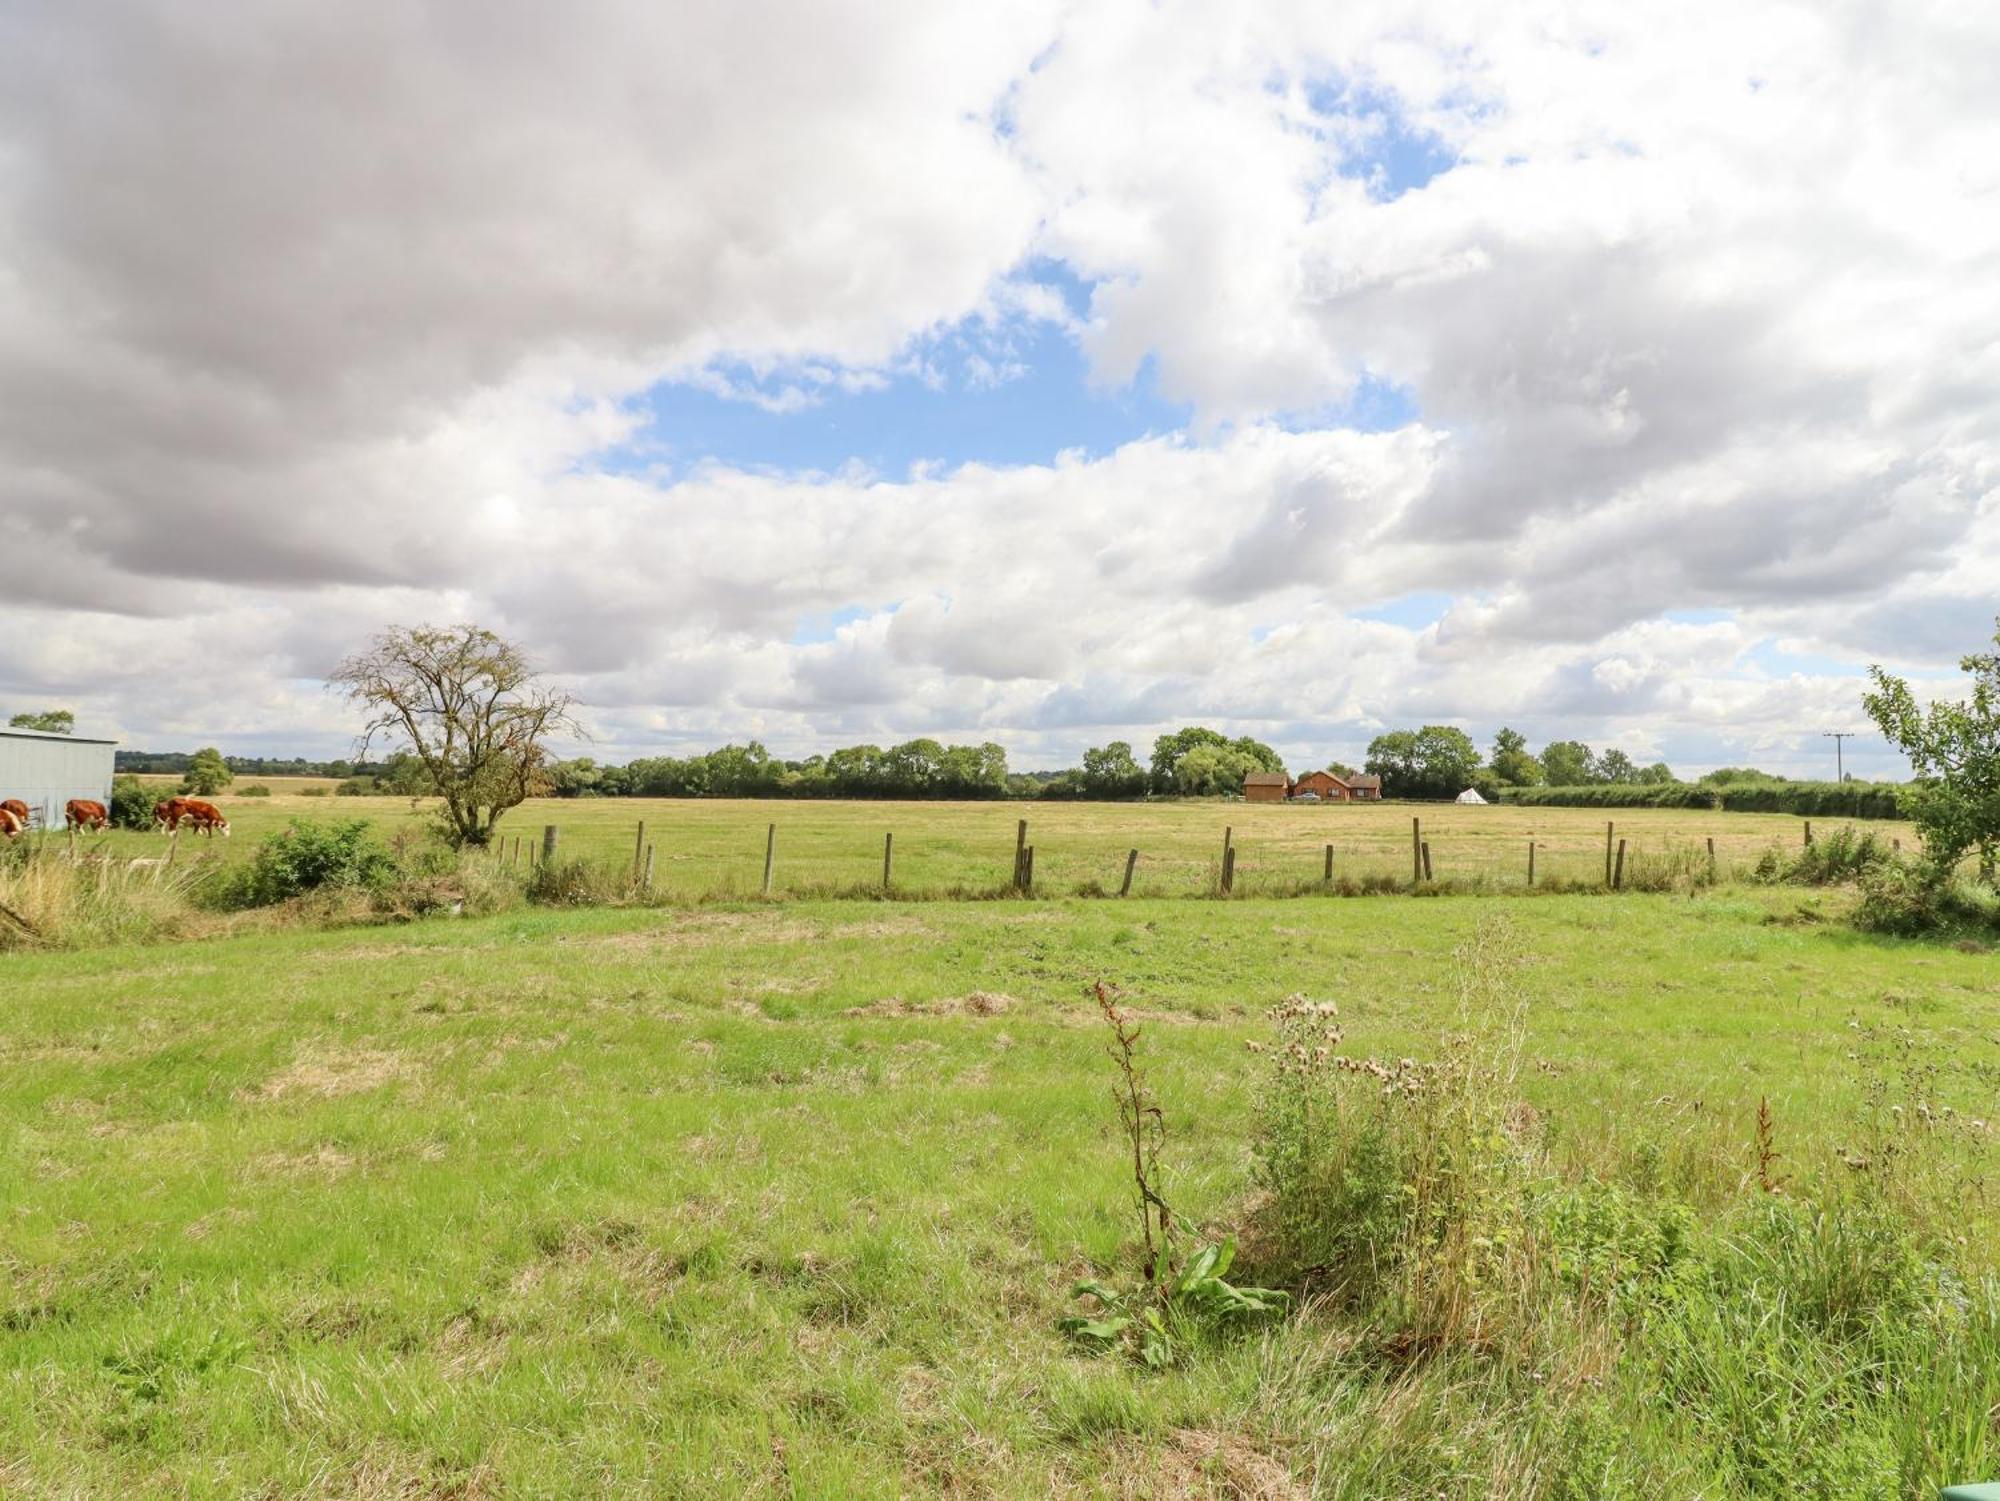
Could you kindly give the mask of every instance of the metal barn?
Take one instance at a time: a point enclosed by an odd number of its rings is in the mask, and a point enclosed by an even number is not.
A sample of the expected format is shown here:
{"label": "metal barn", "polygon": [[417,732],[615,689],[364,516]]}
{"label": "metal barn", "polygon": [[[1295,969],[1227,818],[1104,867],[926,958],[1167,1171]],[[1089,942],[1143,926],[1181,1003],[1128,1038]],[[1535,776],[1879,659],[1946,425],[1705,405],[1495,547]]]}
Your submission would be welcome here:
{"label": "metal barn", "polygon": [[78,797],[109,804],[116,742],[12,728],[0,727],[0,800],[17,799],[29,805],[33,821],[41,827],[61,828],[67,802]]}

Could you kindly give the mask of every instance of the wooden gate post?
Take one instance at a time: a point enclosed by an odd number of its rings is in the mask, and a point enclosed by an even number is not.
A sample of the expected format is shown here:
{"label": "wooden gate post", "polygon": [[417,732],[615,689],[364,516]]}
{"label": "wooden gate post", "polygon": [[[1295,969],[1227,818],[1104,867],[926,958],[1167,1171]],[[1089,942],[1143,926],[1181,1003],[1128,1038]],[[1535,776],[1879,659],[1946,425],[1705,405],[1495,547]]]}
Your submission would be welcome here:
{"label": "wooden gate post", "polygon": [[1233,892],[1233,881],[1235,866],[1235,853],[1233,845],[1226,845],[1223,859],[1221,877],[1221,891],[1225,897]]}
{"label": "wooden gate post", "polygon": [[1527,883],[1531,887],[1535,886],[1536,872],[1536,849],[1535,842],[1532,838],[1528,844]]}
{"label": "wooden gate post", "polygon": [[642,890],[650,892],[652,888],[654,864],[654,847],[650,844],[645,847],[641,883]]}
{"label": "wooden gate post", "polygon": [[1122,897],[1129,896],[1139,852],[1135,847],[1129,851],[1119,894]]}
{"label": "wooden gate post", "polygon": [[1613,890],[1622,889],[1622,875],[1625,862],[1626,846],[1626,840],[1621,838],[1617,843],[1615,868],[1612,884]]}
{"label": "wooden gate post", "polygon": [[551,824],[544,826],[541,857],[544,865],[553,860],[557,851],[559,839],[559,831],[556,825]]}
{"label": "wooden gate post", "polygon": [[764,862],[762,882],[762,895],[770,896],[772,887],[775,845],[775,823],[768,824],[767,835],[767,843]]}
{"label": "wooden gate post", "polygon": [[1613,846],[1614,824],[1608,820],[1606,828],[1605,845],[1605,873],[1604,884],[1608,887],[1612,886],[1614,873],[1613,868]]}
{"label": "wooden gate post", "polygon": [[891,888],[892,874],[893,831],[885,832],[885,837],[882,872],[882,888],[886,892]]}
{"label": "wooden gate post", "polygon": [[1325,846],[1324,855],[1324,870],[1323,881],[1329,884],[1332,882],[1334,874],[1334,845],[1330,843]]}
{"label": "wooden gate post", "polygon": [[1026,854],[1028,822],[1024,817],[1017,822],[1017,835],[1014,865],[1013,883],[1017,889],[1025,890],[1029,883]]}
{"label": "wooden gate post", "polygon": [[635,842],[633,861],[635,875],[639,873],[645,847],[645,820],[638,820]]}
{"label": "wooden gate post", "polygon": [[1434,881],[1430,847],[1426,840],[1421,845],[1421,861],[1424,881],[1428,883]]}

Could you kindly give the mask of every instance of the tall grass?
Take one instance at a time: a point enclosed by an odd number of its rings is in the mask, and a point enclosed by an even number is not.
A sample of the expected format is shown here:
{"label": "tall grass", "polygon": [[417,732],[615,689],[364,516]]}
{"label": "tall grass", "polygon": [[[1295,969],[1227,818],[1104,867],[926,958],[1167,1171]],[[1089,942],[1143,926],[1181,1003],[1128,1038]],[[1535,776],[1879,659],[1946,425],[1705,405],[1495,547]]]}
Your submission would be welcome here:
{"label": "tall grass", "polygon": [[1429,1494],[1448,1474],[1467,1473],[1467,1450],[1507,1479],[1488,1494],[1574,1497],[1661,1494],[1934,1496],[1940,1483],[2000,1473],[2000,1294],[1990,1253],[1965,1246],[1951,1226],[1985,1188],[1987,1129],[1939,1105],[1933,1075],[1899,1063],[1894,1038],[1864,1035],[1856,1047],[1867,1103],[1841,1156],[1779,1174],[1781,1128],[1765,1109],[1747,1135],[1732,1193],[1700,1210],[1659,1187],[1561,1170],[1545,1149],[1538,1117],[1518,1099],[1525,1008],[1511,982],[1512,946],[1503,927],[1487,924],[1463,958],[1459,1025],[1427,1060],[1350,1054],[1335,1006],[1294,998],[1280,1007],[1259,1141],[1261,1273],[1312,1296],[1330,1334],[1313,1357],[1276,1376],[1285,1403],[1315,1409],[1333,1441],[1360,1442],[1364,1462],[1328,1455],[1338,1494]]}
{"label": "tall grass", "polygon": [[72,858],[62,848],[46,843],[7,851],[0,861],[0,949],[69,948],[187,936],[201,925],[193,894],[207,873],[197,861],[179,865]]}

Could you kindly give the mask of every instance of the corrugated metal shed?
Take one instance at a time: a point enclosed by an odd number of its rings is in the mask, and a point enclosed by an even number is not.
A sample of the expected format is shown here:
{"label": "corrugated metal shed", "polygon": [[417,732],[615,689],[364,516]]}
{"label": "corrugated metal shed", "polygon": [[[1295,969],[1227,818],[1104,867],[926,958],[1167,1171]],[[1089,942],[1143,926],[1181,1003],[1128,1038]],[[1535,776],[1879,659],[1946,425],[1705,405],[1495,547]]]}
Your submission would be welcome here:
{"label": "corrugated metal shed", "polygon": [[0,727],[0,800],[18,799],[28,804],[38,825],[57,829],[63,825],[65,803],[80,797],[108,804],[114,769],[115,741],[95,739]]}

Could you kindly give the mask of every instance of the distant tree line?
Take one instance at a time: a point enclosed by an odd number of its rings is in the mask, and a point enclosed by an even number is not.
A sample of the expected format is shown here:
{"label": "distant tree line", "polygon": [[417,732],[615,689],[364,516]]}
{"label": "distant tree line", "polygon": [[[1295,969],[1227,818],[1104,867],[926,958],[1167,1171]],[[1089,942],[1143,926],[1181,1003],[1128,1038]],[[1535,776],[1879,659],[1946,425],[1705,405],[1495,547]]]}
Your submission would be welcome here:
{"label": "distant tree line", "polygon": [[1598,753],[1580,740],[1553,741],[1538,755],[1529,751],[1524,735],[1505,727],[1496,734],[1490,760],[1483,760],[1470,736],[1454,726],[1430,725],[1417,730],[1393,730],[1376,737],[1369,745],[1363,769],[1382,778],[1384,796],[1419,799],[1453,798],[1470,787],[1491,798],[1509,788],[1544,786],[1657,786],[1675,784],[1674,774],[1664,762],[1641,767],[1624,751],[1613,747]]}
{"label": "distant tree line", "polygon": [[757,740],[685,757],[646,757],[622,766],[601,765],[587,757],[557,763],[548,770],[549,791],[558,798],[587,796],[892,799],[998,799],[1011,795],[1004,748],[992,742],[975,745],[946,745],[934,739],[920,738],[885,748],[867,743],[793,761],[774,756]]}
{"label": "distant tree line", "polygon": [[[777,798],[995,800],[1004,798],[1103,801],[1240,795],[1248,773],[1287,771],[1275,749],[1249,736],[1230,737],[1210,727],[1189,726],[1156,737],[1145,762],[1126,740],[1086,749],[1077,767],[1013,773],[999,744],[951,745],[923,737],[884,748],[868,743],[798,759],[778,758],[757,740],[682,757],[660,756],[610,766],[589,757],[549,762],[539,770],[543,791],[557,797]],[[1691,784],[1679,781],[1663,761],[1644,766],[1618,747],[1596,750],[1579,740],[1554,741],[1535,754],[1517,731],[1502,728],[1486,758],[1465,730],[1431,725],[1379,734],[1369,745],[1362,768],[1382,779],[1384,797],[1418,800],[1453,798],[1470,786],[1490,799],[1554,805],[1721,807],[1893,817],[1894,785],[1849,782],[1836,800],[1834,784],[1794,783],[1752,767],[1720,768]],[[436,789],[422,761],[405,751],[373,763],[221,756],[212,749],[196,753],[118,752],[118,771],[194,775],[211,786],[220,767],[239,775],[338,777],[338,795],[431,796]],[[1355,768],[1333,759],[1326,769],[1351,777]],[[1820,788],[1811,794],[1779,789]]]}
{"label": "distant tree line", "polygon": [[[292,776],[342,779],[357,775],[370,776],[380,773],[385,763],[339,759],[327,761],[292,758],[247,757],[230,755],[220,757],[232,774],[246,776]],[[176,775],[185,773],[199,752],[165,752],[117,750],[114,755],[115,769],[120,774]]]}

